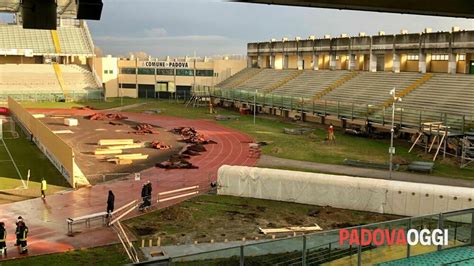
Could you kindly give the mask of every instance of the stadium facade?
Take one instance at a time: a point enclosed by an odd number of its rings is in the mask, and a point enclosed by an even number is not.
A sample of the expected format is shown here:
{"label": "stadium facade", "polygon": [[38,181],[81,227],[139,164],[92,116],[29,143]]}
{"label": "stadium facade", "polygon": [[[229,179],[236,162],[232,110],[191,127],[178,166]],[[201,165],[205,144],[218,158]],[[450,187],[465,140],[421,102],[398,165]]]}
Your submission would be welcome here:
{"label": "stadium facade", "polygon": [[474,74],[474,31],[461,31],[458,27],[453,27],[451,32],[434,32],[430,29],[426,29],[423,33],[412,33],[402,30],[400,34],[388,35],[381,31],[377,36],[366,36],[364,32],[353,38],[341,33],[340,37],[332,38],[327,35],[320,39],[311,36],[305,40],[298,38],[291,40],[284,38],[280,41],[257,42],[248,44],[248,67],[270,68],[277,69],[306,69],[321,70],[325,69],[336,70],[367,71],[375,72],[380,71],[434,73],[466,73]]}
{"label": "stadium facade", "polygon": [[172,58],[168,57],[163,59],[155,58],[149,58],[145,60],[134,57],[122,58],[107,56],[108,57],[98,58],[95,65],[103,83],[106,97],[110,97],[157,98],[177,97],[184,98],[190,98],[193,86],[206,87],[211,87],[237,73],[246,67],[246,60],[242,57],[197,58],[184,57],[182,58]]}

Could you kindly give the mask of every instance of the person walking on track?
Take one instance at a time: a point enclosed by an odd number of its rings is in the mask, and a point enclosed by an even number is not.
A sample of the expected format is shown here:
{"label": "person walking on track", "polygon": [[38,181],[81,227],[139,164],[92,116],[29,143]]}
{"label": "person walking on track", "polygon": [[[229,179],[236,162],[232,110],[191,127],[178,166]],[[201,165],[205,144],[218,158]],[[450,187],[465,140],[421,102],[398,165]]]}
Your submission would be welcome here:
{"label": "person walking on track", "polygon": [[108,193],[107,206],[107,213],[110,218],[112,214],[112,213],[114,210],[114,205],[115,197],[112,191],[110,189]]}
{"label": "person walking on track", "polygon": [[42,177],[41,184],[41,196],[44,200],[46,196],[47,185],[47,181],[43,178]]}

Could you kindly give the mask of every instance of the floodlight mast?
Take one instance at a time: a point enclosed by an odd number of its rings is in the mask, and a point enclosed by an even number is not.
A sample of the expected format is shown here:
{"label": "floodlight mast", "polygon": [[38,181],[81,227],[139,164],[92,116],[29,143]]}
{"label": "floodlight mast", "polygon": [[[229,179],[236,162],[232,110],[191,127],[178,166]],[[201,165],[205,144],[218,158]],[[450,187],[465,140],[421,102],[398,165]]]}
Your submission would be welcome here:
{"label": "floodlight mast", "polygon": [[402,98],[396,96],[396,89],[395,87],[388,93],[393,97],[392,106],[392,111],[391,132],[391,140],[389,150],[390,159],[389,170],[389,177],[390,181],[392,179],[393,165],[393,155],[395,154],[394,139],[394,124],[395,114],[396,102],[401,102]]}

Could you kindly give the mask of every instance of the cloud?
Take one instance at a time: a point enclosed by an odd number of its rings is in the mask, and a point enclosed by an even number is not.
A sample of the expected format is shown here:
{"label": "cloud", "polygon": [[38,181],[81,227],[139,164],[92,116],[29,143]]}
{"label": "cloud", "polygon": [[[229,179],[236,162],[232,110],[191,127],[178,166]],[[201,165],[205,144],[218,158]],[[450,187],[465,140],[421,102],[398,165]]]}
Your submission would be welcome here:
{"label": "cloud", "polygon": [[230,53],[235,54],[246,54],[246,43],[285,37],[291,38],[298,36],[305,38],[311,34],[321,38],[325,33],[335,37],[345,32],[354,37],[359,32],[374,34],[383,29],[387,34],[397,33],[402,29],[406,29],[410,32],[421,32],[424,27],[431,27],[434,31],[449,30],[451,26],[458,25],[465,30],[474,29],[474,20],[462,19],[355,11],[346,11],[327,9],[277,6],[273,5],[261,5],[229,2],[222,0],[105,0],[104,9],[101,21],[88,21],[95,42],[103,48],[106,53],[121,54],[139,50],[144,51],[154,56],[179,55],[192,54],[195,50],[198,55],[206,55]]}
{"label": "cloud", "polygon": [[132,36],[102,36],[92,37],[96,41],[119,42],[129,42],[131,43],[141,41],[157,41],[155,42],[164,41],[184,41],[182,42],[191,41],[231,41],[228,37],[217,35],[195,35],[173,36],[150,36],[147,34],[143,36],[134,37]]}
{"label": "cloud", "polygon": [[163,37],[168,35],[168,32],[163,28],[153,28],[151,29],[145,29],[144,32],[145,36],[152,37]]}

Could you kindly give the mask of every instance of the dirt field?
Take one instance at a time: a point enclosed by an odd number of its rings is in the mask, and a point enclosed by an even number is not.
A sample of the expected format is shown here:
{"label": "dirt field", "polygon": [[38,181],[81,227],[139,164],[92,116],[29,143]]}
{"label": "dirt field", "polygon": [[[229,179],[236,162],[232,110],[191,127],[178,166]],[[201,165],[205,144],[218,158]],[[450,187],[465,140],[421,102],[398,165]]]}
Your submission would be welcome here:
{"label": "dirt field", "polygon": [[[152,167],[157,163],[168,159],[170,155],[177,153],[186,144],[179,141],[181,137],[165,130],[156,125],[157,134],[147,134],[141,135],[130,133],[138,123],[134,121],[127,120],[113,121],[122,125],[113,125],[106,121],[88,120],[81,116],[71,116],[78,119],[79,126],[75,127],[70,127],[63,125],[63,117],[59,116],[53,116],[41,119],[52,131],[65,130],[70,130],[74,133],[59,134],[60,137],[73,147],[75,154],[75,161],[92,184],[102,181],[102,174],[107,174],[106,181],[121,176],[120,173],[126,174],[133,173]],[[105,160],[112,155],[94,155],[94,150],[98,148],[97,142],[101,139],[127,139],[133,138],[135,142],[146,143],[158,140],[172,146],[171,150],[159,150],[146,147],[142,148],[123,150],[123,154],[136,153],[148,154],[150,156],[145,160],[136,160],[132,165],[117,165]]]}
{"label": "dirt field", "polygon": [[[259,232],[258,227],[267,228],[275,228],[291,226],[311,226],[316,223],[325,230],[383,221],[399,218],[399,216],[372,213],[292,203],[217,195],[202,195],[177,205],[127,221],[127,225],[138,238],[154,238],[161,237],[163,245],[172,244],[190,244],[195,241],[208,242],[213,239],[217,242],[222,242],[226,239],[231,240],[240,240],[243,236],[248,239],[257,237],[261,239],[269,236],[265,236]],[[281,238],[288,235],[280,235]]]}

